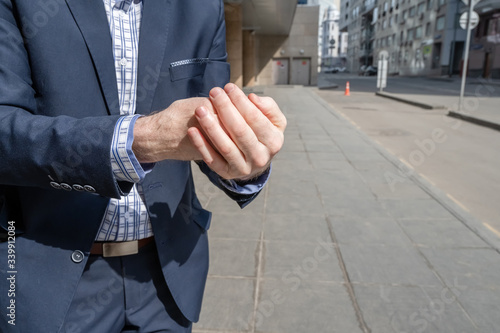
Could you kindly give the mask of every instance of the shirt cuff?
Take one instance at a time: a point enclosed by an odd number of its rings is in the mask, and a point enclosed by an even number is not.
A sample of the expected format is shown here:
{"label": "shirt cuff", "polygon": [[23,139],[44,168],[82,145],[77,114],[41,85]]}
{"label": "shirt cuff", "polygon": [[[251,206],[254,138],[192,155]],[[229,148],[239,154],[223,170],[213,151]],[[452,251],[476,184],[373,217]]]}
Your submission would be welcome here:
{"label": "shirt cuff", "polygon": [[122,116],[118,121],[115,126],[110,153],[112,170],[116,180],[119,181],[124,181],[133,183],[137,183],[143,180],[147,172],[151,171],[154,165],[155,164],[144,164],[144,167],[140,164],[132,150],[134,124],[141,115]]}
{"label": "shirt cuff", "polygon": [[232,192],[237,194],[246,195],[252,195],[261,191],[267,182],[271,174],[272,164],[266,171],[259,176],[255,178],[245,181],[241,181],[229,180],[221,178],[220,177],[219,181],[223,187]]}

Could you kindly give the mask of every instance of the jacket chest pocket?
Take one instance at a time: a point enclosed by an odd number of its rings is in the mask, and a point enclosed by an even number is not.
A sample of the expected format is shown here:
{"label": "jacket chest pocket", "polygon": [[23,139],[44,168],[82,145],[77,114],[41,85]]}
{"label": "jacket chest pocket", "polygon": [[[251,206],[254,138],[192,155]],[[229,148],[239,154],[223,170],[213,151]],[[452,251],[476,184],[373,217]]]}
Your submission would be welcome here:
{"label": "jacket chest pocket", "polygon": [[216,59],[206,58],[195,58],[182,60],[171,63],[169,69],[171,82],[175,85],[179,93],[178,97],[182,96],[182,98],[203,96],[201,97],[207,97],[210,89],[217,86],[222,87],[229,82],[229,64],[225,61],[226,57]]}
{"label": "jacket chest pocket", "polygon": [[170,77],[172,82],[176,81],[198,77],[199,76],[203,76],[207,63],[210,61],[209,58],[195,58],[193,59],[188,59],[174,62],[170,64]]}

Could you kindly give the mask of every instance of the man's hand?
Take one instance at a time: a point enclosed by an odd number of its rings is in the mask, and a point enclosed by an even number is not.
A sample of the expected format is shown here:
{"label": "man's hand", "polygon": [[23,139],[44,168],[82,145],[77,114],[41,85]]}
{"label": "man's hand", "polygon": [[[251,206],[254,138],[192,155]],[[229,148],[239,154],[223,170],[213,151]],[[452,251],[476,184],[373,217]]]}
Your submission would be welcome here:
{"label": "man's hand", "polygon": [[235,85],[230,83],[225,86],[224,91],[220,88],[215,88],[210,91],[210,99],[216,111],[217,118],[210,109],[205,106],[198,107],[195,112],[200,127],[189,127],[188,136],[209,167],[223,178],[245,180],[258,176],[268,168],[274,155],[278,153],[284,142],[284,131],[286,127],[286,119],[273,99],[268,97],[259,97],[252,93],[248,97]]}
{"label": "man's hand", "polygon": [[132,148],[135,155],[139,162],[144,163],[156,162],[167,159],[186,160],[197,160],[202,159],[202,156],[189,140],[187,136],[188,129],[199,125],[194,115],[197,108],[201,107],[212,114],[215,119],[214,110],[212,104],[208,98],[190,98],[177,101],[171,104],[167,109],[149,116],[137,119],[134,129],[134,140]]}

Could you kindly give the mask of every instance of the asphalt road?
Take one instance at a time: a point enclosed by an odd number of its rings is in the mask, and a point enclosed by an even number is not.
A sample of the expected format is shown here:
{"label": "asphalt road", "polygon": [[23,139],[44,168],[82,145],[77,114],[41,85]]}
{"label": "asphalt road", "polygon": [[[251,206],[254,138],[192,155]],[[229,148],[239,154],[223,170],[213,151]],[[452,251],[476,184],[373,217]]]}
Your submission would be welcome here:
{"label": "asphalt road", "polygon": [[[426,110],[373,95],[376,90],[376,79],[372,77],[359,77],[352,75],[341,75],[334,77],[340,88],[336,90],[318,90],[314,88],[316,93],[368,135],[444,192],[453,200],[478,219],[493,233],[500,237],[500,132],[452,118],[446,116],[447,110]],[[428,96],[441,95],[446,96],[457,95],[461,84],[456,80],[452,82],[419,78],[399,78],[389,78],[387,91],[395,93],[414,94],[423,100]],[[345,80],[350,82],[351,96],[344,96]],[[468,94],[474,94],[477,86],[473,84],[466,84]],[[493,96],[500,95],[500,87],[495,87]]]}
{"label": "asphalt road", "polygon": [[[461,78],[455,77],[450,79],[446,78],[403,77],[387,77],[387,87],[383,90],[386,92],[395,93],[433,96],[437,95],[444,96],[456,96],[458,100],[461,84]],[[367,77],[350,74],[320,74],[320,78],[328,81],[337,83],[342,92],[345,86],[345,82],[350,81],[351,91],[362,92],[374,92],[378,91],[376,84],[376,76],[371,76]],[[468,78],[465,87],[465,96],[473,96],[476,94],[478,85],[485,81],[481,78]],[[489,96],[494,97],[500,97],[500,87],[497,86],[487,90]]]}

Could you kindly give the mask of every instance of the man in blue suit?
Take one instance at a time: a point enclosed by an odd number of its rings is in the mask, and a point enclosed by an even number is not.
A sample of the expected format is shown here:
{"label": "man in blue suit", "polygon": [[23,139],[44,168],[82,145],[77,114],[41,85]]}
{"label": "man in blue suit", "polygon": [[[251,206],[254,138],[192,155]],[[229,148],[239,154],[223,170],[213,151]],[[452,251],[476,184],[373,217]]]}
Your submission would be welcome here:
{"label": "man in blue suit", "polygon": [[194,160],[211,181],[242,207],[254,199],[268,179],[272,157],[281,149],[286,120],[274,101],[267,97],[247,96],[229,81],[229,66],[226,62],[224,12],[221,0],[0,0],[0,310],[0,332],[191,332],[191,323],[198,320],[208,267],[207,233],[212,215],[203,209],[195,195],[190,162]]}

